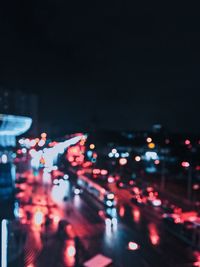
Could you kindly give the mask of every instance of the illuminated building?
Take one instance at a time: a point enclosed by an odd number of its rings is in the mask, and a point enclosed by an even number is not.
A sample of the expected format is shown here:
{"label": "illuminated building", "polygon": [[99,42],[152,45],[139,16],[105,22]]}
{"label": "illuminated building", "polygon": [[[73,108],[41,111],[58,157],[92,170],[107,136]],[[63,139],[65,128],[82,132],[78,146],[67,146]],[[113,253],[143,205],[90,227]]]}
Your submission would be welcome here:
{"label": "illuminated building", "polygon": [[13,164],[14,156],[13,149],[16,144],[16,137],[24,133],[29,130],[32,124],[32,119],[34,122],[33,126],[31,129],[31,133],[33,134],[37,132],[37,99],[35,96],[27,94],[21,91],[17,90],[13,90],[1,87],[0,88],[0,202],[11,199],[14,190],[15,168]]}
{"label": "illuminated building", "polygon": [[37,98],[35,95],[26,93],[24,91],[8,89],[3,87],[0,87],[0,114],[10,114],[20,116],[24,116],[31,117],[33,121],[33,123],[30,130],[30,134],[35,135],[37,135],[38,121],[38,103]]}
{"label": "illuminated building", "polygon": [[26,132],[30,128],[32,123],[32,119],[28,117],[19,116],[11,115],[0,114],[0,203],[2,200],[6,200],[10,199],[13,193],[14,187],[15,172],[15,168],[13,164],[14,155],[13,152],[13,147],[15,147],[16,143],[16,136],[18,136]]}

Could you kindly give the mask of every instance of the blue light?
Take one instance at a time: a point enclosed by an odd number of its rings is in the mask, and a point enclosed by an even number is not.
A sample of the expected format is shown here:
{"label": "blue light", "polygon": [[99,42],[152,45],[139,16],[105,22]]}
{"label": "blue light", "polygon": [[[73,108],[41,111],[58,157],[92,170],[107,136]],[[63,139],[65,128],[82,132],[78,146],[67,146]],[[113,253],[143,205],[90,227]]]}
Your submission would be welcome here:
{"label": "blue light", "polygon": [[0,126],[0,135],[5,135],[18,136],[28,131],[32,123],[32,119],[28,117],[19,116],[9,115],[0,114],[0,121],[2,121],[1,125]]}
{"label": "blue light", "polygon": [[108,207],[112,207],[113,205],[112,201],[108,200],[107,202],[106,200],[106,204]]}
{"label": "blue light", "polygon": [[91,158],[93,153],[90,149],[88,152],[87,150],[87,154],[88,158]]}
{"label": "blue light", "polygon": [[115,158],[119,158],[120,154],[119,156],[119,153],[115,153]]}
{"label": "blue light", "polygon": [[156,152],[148,151],[145,153],[146,160],[154,160],[158,159],[158,156]]}
{"label": "blue light", "polygon": [[9,115],[0,114],[0,146],[4,147],[11,146],[15,146],[16,144],[16,136],[18,136],[28,131],[32,123],[32,119],[28,117],[19,116]]}

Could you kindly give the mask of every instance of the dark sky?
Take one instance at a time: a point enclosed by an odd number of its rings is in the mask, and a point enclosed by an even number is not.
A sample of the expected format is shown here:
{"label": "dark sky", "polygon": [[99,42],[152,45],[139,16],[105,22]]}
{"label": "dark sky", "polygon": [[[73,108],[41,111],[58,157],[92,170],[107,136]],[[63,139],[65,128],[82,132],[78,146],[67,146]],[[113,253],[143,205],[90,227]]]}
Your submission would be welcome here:
{"label": "dark sky", "polygon": [[9,88],[23,89],[38,94],[40,102],[39,118],[41,122],[50,122],[54,127],[59,126],[64,130],[73,130],[90,127],[93,123],[99,128],[120,129],[147,129],[154,123],[160,122],[174,131],[200,132],[199,116],[200,82],[199,76],[200,70],[200,28],[199,11],[198,7],[182,6],[160,6],[140,1],[136,4],[131,1],[86,1],[46,0],[22,1],[7,0],[0,3],[0,28],[1,32],[0,49],[0,83]]}

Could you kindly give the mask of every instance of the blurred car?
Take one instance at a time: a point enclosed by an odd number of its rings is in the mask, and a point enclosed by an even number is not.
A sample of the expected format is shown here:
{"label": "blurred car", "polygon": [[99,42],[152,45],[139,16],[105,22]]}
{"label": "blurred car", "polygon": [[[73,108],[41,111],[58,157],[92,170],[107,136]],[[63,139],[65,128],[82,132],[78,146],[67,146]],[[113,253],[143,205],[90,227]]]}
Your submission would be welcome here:
{"label": "blurred car", "polygon": [[62,239],[73,238],[75,236],[74,231],[72,226],[68,221],[63,219],[64,220],[60,220],[58,224],[57,233],[58,237]]}
{"label": "blurred car", "polygon": [[114,216],[112,216],[104,211],[105,210],[99,210],[98,214],[103,221],[104,219],[104,221],[107,226],[112,226],[110,227],[115,226],[116,226],[117,222],[117,218]]}
{"label": "blurred car", "polygon": [[72,190],[74,195],[79,195],[83,193],[83,189],[76,185],[77,186],[73,186]]}

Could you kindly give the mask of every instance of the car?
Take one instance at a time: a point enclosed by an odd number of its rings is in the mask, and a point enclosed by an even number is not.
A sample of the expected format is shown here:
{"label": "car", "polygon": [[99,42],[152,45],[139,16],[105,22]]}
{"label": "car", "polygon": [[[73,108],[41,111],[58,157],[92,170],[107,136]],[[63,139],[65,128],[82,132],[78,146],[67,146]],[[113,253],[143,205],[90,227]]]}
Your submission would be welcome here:
{"label": "car", "polygon": [[106,225],[106,226],[110,226],[112,227],[117,225],[117,218],[114,216],[112,216],[103,210],[99,210],[98,214],[103,221],[104,219],[104,221]]}
{"label": "car", "polygon": [[64,239],[71,238],[75,236],[74,231],[72,226],[67,220],[63,219],[59,221],[57,230],[57,234],[60,239]]}

